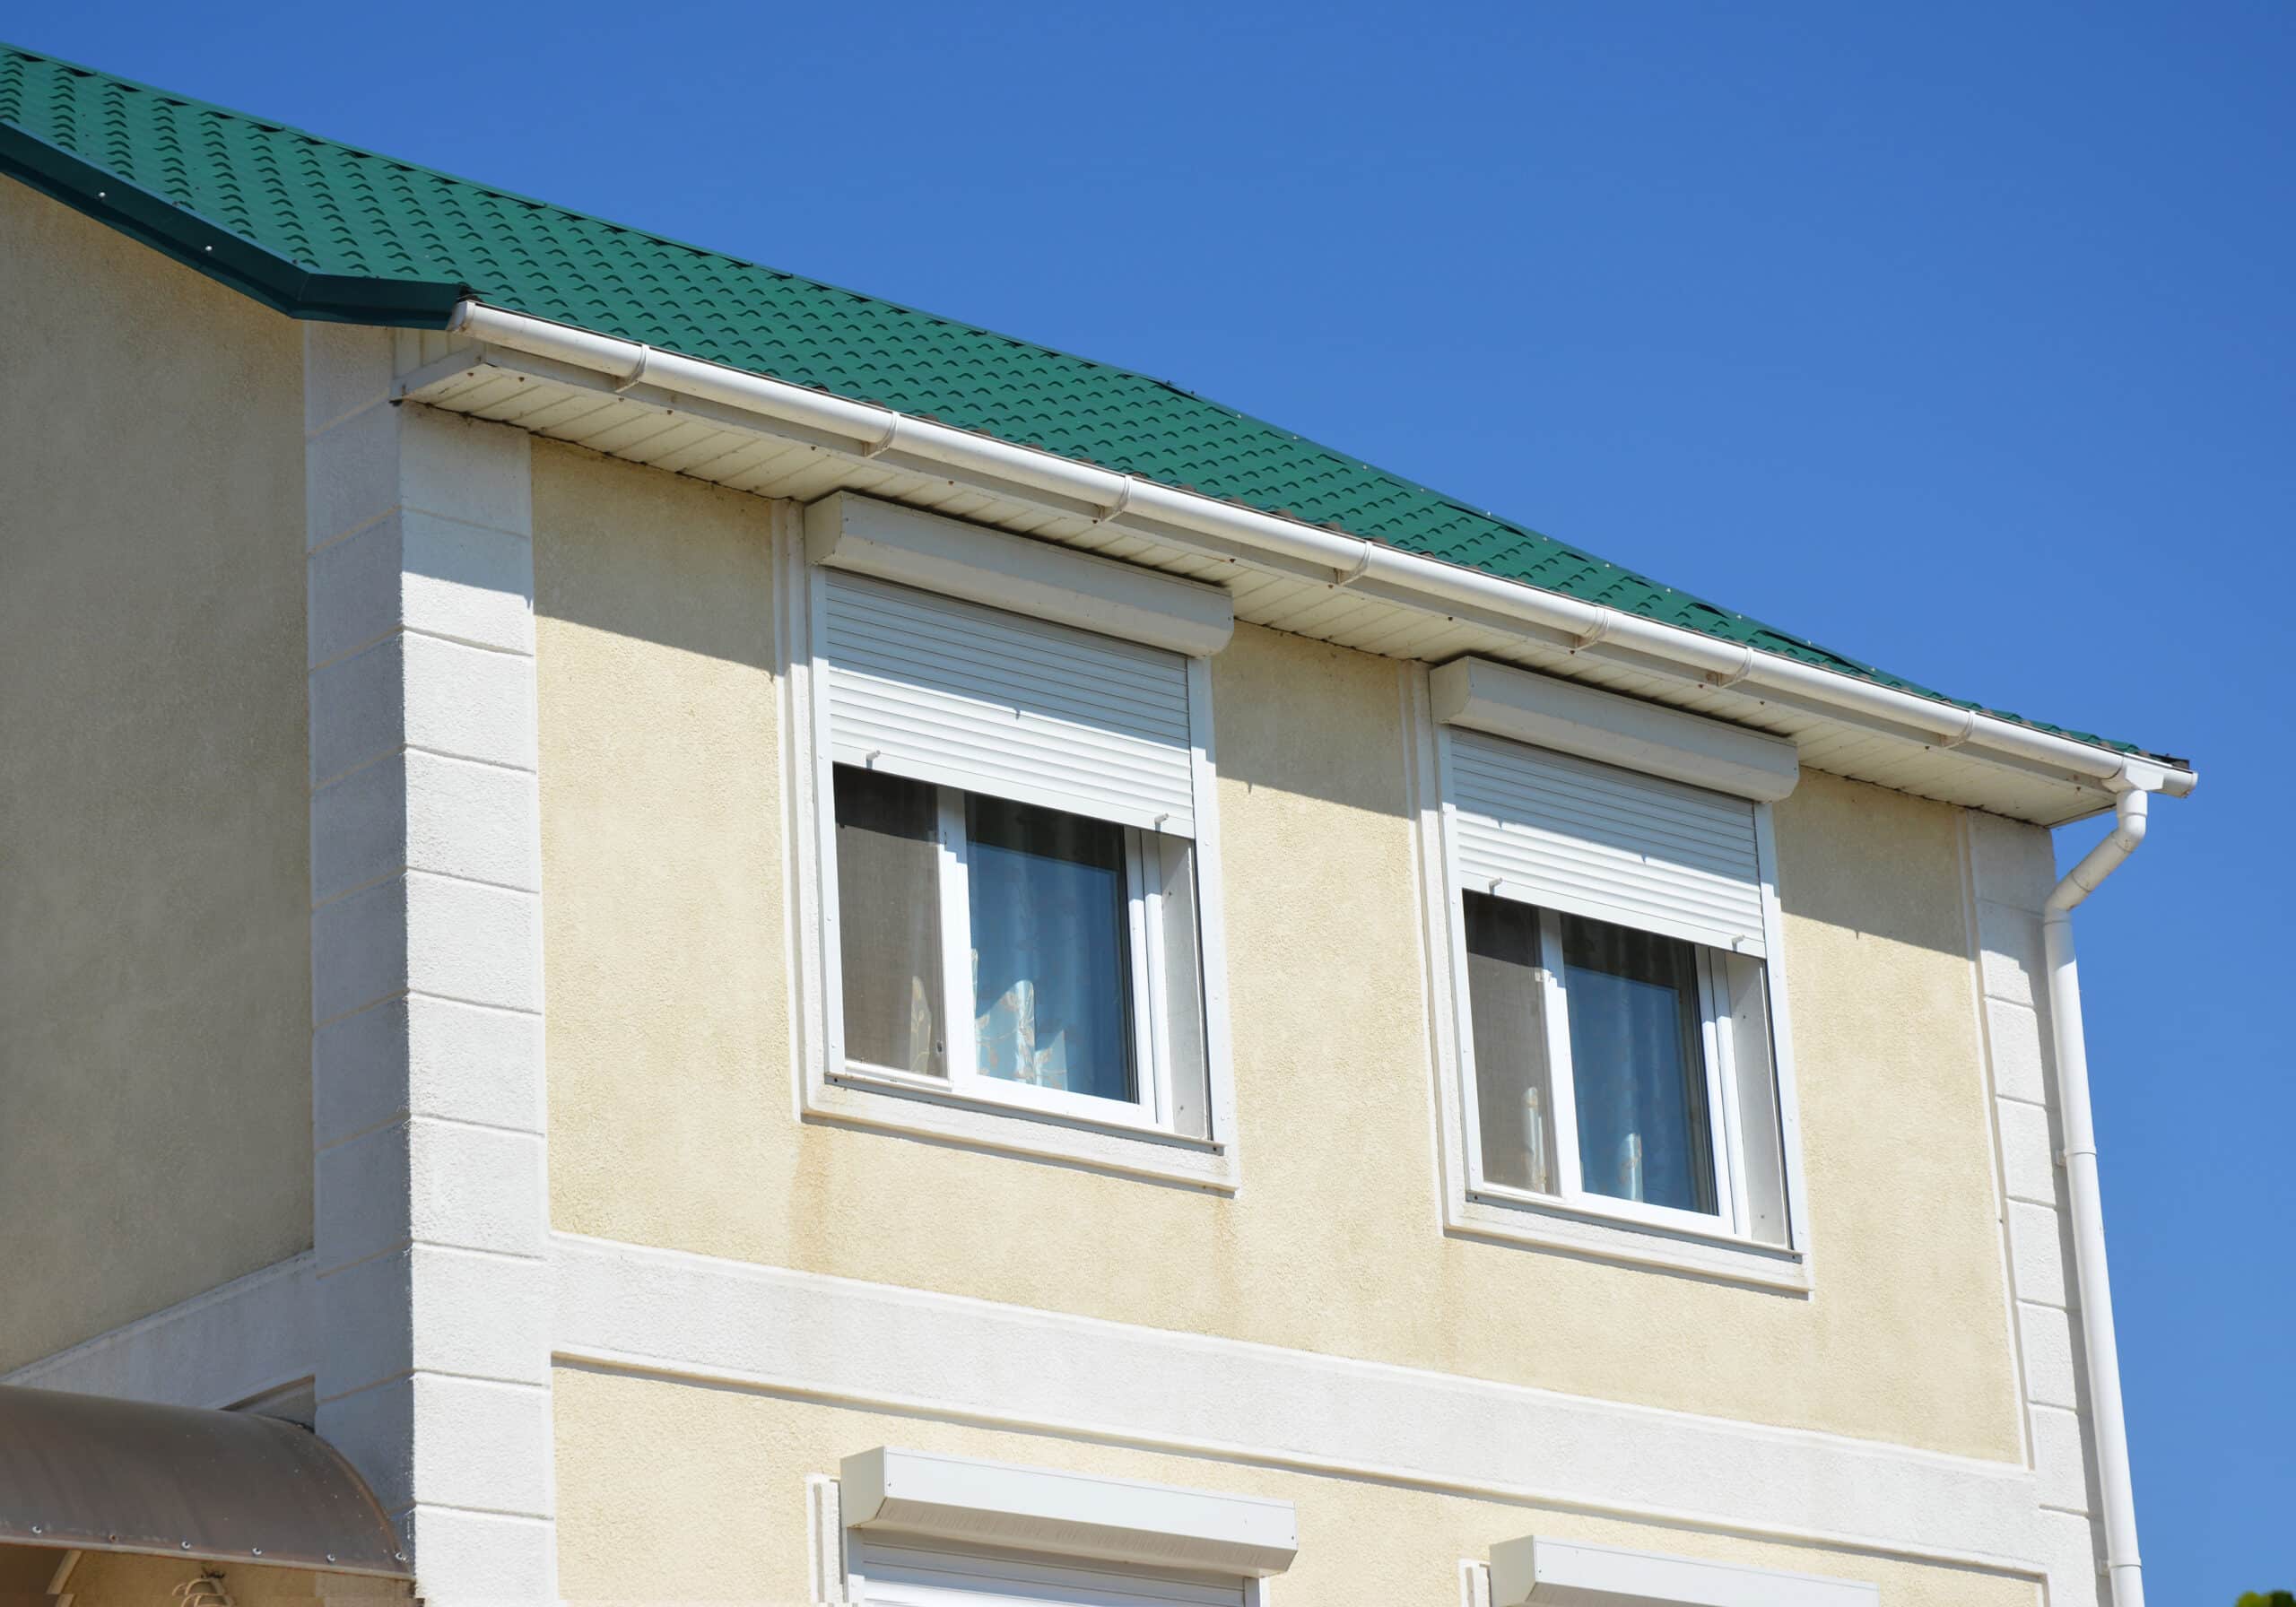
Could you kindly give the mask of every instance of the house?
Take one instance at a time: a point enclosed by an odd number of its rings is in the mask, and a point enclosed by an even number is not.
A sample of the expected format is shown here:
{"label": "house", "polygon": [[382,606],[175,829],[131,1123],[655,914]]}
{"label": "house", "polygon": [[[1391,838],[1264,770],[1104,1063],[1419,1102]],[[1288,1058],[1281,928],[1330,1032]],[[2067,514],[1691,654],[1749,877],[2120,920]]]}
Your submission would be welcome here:
{"label": "house", "polygon": [[[639,232],[21,50],[0,50],[0,1579],[38,1599],[596,1601],[1851,1607],[2142,1603],[2068,916],[2196,778],[2184,761],[1949,699],[1146,378]],[[2116,830],[2060,882],[2050,829],[2106,812]]]}

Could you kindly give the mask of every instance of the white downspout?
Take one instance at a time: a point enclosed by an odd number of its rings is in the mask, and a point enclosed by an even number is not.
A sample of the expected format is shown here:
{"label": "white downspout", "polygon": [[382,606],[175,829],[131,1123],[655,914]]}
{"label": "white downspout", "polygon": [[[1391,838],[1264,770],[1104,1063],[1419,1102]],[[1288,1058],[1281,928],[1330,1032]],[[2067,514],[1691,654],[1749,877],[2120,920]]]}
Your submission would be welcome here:
{"label": "white downspout", "polygon": [[2131,1475],[2109,1279],[2083,1019],[2070,916],[2072,911],[2131,855],[2145,837],[2149,794],[2133,786],[2117,795],[2115,830],[2057,883],[2042,908],[2043,934],[2074,1262],[2095,1443],[2111,1607],[2143,1607],[2144,1596]]}

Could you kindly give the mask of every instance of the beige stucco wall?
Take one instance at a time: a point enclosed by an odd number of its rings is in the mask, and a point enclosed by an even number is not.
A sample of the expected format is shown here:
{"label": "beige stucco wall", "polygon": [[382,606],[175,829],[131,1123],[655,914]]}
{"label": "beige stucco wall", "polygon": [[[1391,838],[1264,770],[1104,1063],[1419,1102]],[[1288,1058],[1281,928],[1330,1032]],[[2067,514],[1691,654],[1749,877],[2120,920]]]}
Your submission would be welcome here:
{"label": "beige stucco wall", "polygon": [[2036,1589],[2031,1579],[1635,1524],[1393,1485],[1318,1477],[1244,1463],[1161,1454],[957,1425],[912,1414],[891,1415],[622,1374],[561,1367],[553,1377],[561,1590],[572,1602],[735,1601],[784,1603],[809,1602],[804,1481],[808,1474],[835,1474],[842,1455],[884,1444],[1287,1500],[1297,1507],[1299,1558],[1272,1594],[1278,1602],[1318,1607],[1457,1607],[1461,1559],[1486,1558],[1492,1543],[1530,1533],[1877,1584],[1886,1607],[2032,1607]]}
{"label": "beige stucco wall", "polygon": [[17,184],[0,180],[0,1224],[9,1286],[40,1298],[0,1299],[0,1368],[29,1359],[295,1253],[311,1243],[300,335],[297,326]]}
{"label": "beige stucco wall", "polygon": [[1390,662],[1247,627],[1213,664],[1243,1189],[1232,1199],[796,1118],[789,1047],[765,506],[628,465],[547,448],[535,455],[535,508],[553,1224],[561,1229],[1088,1315],[2005,1460],[2020,1447],[1953,812],[1815,775],[1776,814],[1819,1291],[1811,1300],[1442,1235],[1397,667]]}
{"label": "beige stucco wall", "polygon": [[553,1225],[612,1233],[581,1201],[621,1202],[660,1225],[699,1212],[691,1229],[711,1244],[739,1235],[763,1195],[785,1191],[790,1114],[781,959],[770,503],[537,440],[533,456],[538,699],[544,795],[545,978]]}

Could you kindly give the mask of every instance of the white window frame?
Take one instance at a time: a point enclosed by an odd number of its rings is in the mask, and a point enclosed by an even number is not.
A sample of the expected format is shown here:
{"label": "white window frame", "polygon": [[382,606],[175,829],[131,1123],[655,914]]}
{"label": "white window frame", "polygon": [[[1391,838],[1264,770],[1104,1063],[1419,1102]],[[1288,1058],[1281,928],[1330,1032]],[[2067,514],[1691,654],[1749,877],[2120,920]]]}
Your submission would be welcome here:
{"label": "white window frame", "polygon": [[[1161,851],[1158,835],[1126,825],[1138,1098],[1133,1104],[978,1076],[970,1053],[971,980],[959,973],[967,954],[961,786],[941,782],[940,868],[945,991],[951,997],[946,1079],[844,1059],[835,848],[834,766],[828,741],[828,677],[817,655],[825,589],[809,556],[804,511],[785,505],[776,516],[778,665],[782,673],[787,837],[797,1116],[905,1133],[973,1147],[1079,1163],[1104,1170],[1231,1193],[1240,1179],[1229,1025],[1209,665],[1206,657],[1183,654],[1188,684],[1191,804],[1208,1138],[1176,1132],[1163,1029],[1161,895],[1148,859]],[[940,519],[943,564],[975,536],[993,553],[1020,539]],[[1045,548],[1048,566],[1089,583],[1093,577],[1057,562],[1088,556]]]}
{"label": "white window frame", "polygon": [[[1459,1236],[1561,1250],[1605,1260],[1659,1267],[1793,1292],[1813,1288],[1813,1267],[1803,1173],[1770,803],[1752,802],[1760,869],[1765,979],[1787,1211],[1787,1247],[1759,1242],[1742,1230],[1750,1215],[1740,1156],[1744,1129],[1724,1007],[1715,987],[1718,957],[1700,949],[1701,1013],[1718,1214],[1712,1216],[1585,1192],[1579,1185],[1566,1009],[1559,979],[1560,916],[1542,909],[1541,954],[1558,1192],[1546,1195],[1483,1179],[1462,893],[1463,882],[1451,795],[1449,729],[1437,720],[1429,670],[1413,665],[1404,668],[1414,813],[1419,841],[1423,957],[1428,973],[1431,1055],[1438,1108],[1445,1229]],[[1634,734],[1639,769],[1684,780],[1655,750],[1667,733],[1651,723],[1651,706],[1611,698]],[[1624,754],[1555,724],[1541,734],[1557,749],[1616,765]],[[1570,708],[1591,734],[1605,719],[1605,695],[1572,687]],[[1684,770],[1694,770],[1701,758],[1687,749],[1681,755]]]}
{"label": "white window frame", "polygon": [[[1576,1091],[1562,960],[1561,913],[1538,909],[1540,931],[1539,979],[1546,1063],[1552,1103],[1551,1141],[1557,1175],[1553,1190],[1545,1194],[1491,1180],[1482,1162],[1480,1122],[1467,1124],[1472,1183],[1476,1194],[1535,1207],[1561,1203],[1583,1212],[1618,1217],[1693,1234],[1721,1234],[1738,1238],[1748,1218],[1746,1181],[1743,1164],[1734,1048],[1728,1033],[1721,1029],[1728,1019],[1728,984],[1713,950],[1696,948],[1709,1158],[1718,1211],[1712,1215],[1585,1190],[1576,1121]],[[1481,1110],[1469,1018],[1462,1043],[1465,1108],[1471,1112]],[[1461,925],[1458,953],[1464,968],[1464,912],[1454,912]],[[1454,875],[1453,904],[1467,890]]]}
{"label": "white window frame", "polygon": [[950,784],[918,783],[935,788],[938,817],[935,856],[939,908],[946,1076],[935,1076],[846,1057],[832,1077],[848,1083],[1017,1106],[1090,1124],[1170,1133],[1175,1114],[1166,1008],[1168,979],[1163,933],[1164,844],[1174,839],[1135,827],[1125,827],[1127,990],[1135,1097],[1127,1101],[985,1076],[978,1073],[969,961],[971,948],[969,886],[970,857],[963,790]]}

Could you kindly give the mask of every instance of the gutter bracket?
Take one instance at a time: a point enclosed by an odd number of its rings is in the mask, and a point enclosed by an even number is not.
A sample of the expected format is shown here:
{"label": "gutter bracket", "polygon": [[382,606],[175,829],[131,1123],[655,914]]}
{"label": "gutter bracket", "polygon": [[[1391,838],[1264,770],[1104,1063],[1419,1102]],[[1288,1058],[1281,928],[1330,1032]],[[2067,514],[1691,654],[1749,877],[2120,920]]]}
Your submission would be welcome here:
{"label": "gutter bracket", "polygon": [[1606,607],[1597,607],[1596,620],[1588,629],[1573,638],[1569,651],[1575,653],[1591,648],[1608,638],[1613,632],[1619,617],[1616,610]]}
{"label": "gutter bracket", "polygon": [[1722,691],[1735,687],[1752,674],[1758,662],[1755,651],[1750,645],[1740,647],[1745,657],[1735,670],[1726,673],[1710,671],[1700,678],[1712,690]]}
{"label": "gutter bracket", "polygon": [[1091,521],[1094,528],[1111,523],[1123,516],[1128,509],[1132,500],[1135,477],[1129,474],[1124,474],[1119,477],[1116,499],[1103,508],[1099,517]]}
{"label": "gutter bracket", "polygon": [[862,447],[860,456],[865,459],[873,459],[893,446],[900,430],[900,416],[898,413],[888,410],[884,434],[874,442]]}
{"label": "gutter bracket", "polygon": [[613,383],[612,389],[617,395],[623,394],[646,382],[648,368],[655,350],[648,344],[639,343],[638,349],[639,354],[635,364],[630,372]]}

